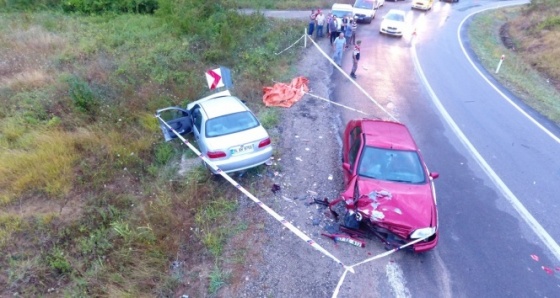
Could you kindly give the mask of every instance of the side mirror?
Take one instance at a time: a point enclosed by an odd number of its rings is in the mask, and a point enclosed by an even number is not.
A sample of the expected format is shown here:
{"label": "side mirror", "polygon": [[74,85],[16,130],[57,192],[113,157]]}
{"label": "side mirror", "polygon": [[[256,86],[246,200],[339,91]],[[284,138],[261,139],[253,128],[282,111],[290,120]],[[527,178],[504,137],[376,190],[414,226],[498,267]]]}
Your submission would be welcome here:
{"label": "side mirror", "polygon": [[437,179],[439,177],[439,173],[437,172],[432,172],[431,171],[430,176],[432,179]]}
{"label": "side mirror", "polygon": [[343,169],[345,169],[347,171],[351,173],[351,169],[349,164],[347,163],[343,163],[342,165]]}

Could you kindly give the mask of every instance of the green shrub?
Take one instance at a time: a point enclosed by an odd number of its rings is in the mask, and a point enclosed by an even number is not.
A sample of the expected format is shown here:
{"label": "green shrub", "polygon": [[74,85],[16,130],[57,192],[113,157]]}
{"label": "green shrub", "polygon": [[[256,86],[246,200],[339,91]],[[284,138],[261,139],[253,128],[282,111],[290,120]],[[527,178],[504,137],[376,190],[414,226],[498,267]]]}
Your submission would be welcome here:
{"label": "green shrub", "polygon": [[32,10],[30,11],[42,10],[46,8],[55,7],[60,4],[60,0],[5,0],[0,2],[0,8],[7,11],[24,10]]}
{"label": "green shrub", "polygon": [[66,258],[63,250],[56,246],[46,255],[46,261],[50,268],[51,267],[58,274],[63,274],[71,272],[72,268],[71,264],[70,263]]}
{"label": "green shrub", "polygon": [[560,27],[560,16],[552,16],[548,17],[543,21],[537,25],[537,31],[540,31],[545,29],[548,30],[554,29],[556,27]]}
{"label": "green shrub", "polygon": [[62,5],[63,10],[69,12],[78,12],[88,14],[97,14],[109,12],[144,13],[153,13],[158,7],[157,0],[65,0]]}
{"label": "green shrub", "polygon": [[67,83],[69,84],[69,95],[73,101],[76,108],[80,111],[86,113],[90,113],[95,114],[99,105],[98,100],[95,95],[88,83],[75,76],[73,76],[67,79]]}
{"label": "green shrub", "polygon": [[155,156],[156,162],[162,165],[166,164],[174,155],[175,151],[171,143],[166,142],[164,143],[159,143],[155,148]]}

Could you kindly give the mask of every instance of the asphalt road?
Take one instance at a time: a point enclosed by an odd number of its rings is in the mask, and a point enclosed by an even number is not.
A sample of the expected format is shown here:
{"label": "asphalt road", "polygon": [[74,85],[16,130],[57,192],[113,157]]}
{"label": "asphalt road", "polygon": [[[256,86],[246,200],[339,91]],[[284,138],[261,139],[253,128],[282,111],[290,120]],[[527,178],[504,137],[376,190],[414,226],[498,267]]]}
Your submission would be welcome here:
{"label": "asphalt road", "polygon": [[[436,183],[440,221],[440,243],[434,251],[420,255],[403,252],[386,261],[374,264],[385,267],[385,276],[379,286],[392,296],[435,297],[560,297],[560,254],[557,244],[560,240],[559,202],[560,184],[560,129],[521,103],[505,89],[476,71],[477,62],[471,63],[465,54],[470,55],[464,29],[458,35],[458,29],[464,19],[472,13],[490,7],[520,3],[504,1],[463,1],[455,3],[436,2],[430,12],[410,11],[410,1],[388,2],[378,11],[374,22],[360,26],[357,38],[362,40],[362,56],[356,80],[369,95],[400,121],[408,125],[423,152],[429,168],[441,174]],[[345,77],[336,73],[332,77],[334,84],[332,96],[336,101],[386,119],[391,118],[378,108]],[[378,31],[381,18],[391,7],[405,10],[412,26],[404,38],[381,37]],[[341,109],[341,123],[363,115]],[[343,68],[348,72],[351,66],[350,54],[345,54]],[[542,267],[554,270],[556,274],[548,274]]]}

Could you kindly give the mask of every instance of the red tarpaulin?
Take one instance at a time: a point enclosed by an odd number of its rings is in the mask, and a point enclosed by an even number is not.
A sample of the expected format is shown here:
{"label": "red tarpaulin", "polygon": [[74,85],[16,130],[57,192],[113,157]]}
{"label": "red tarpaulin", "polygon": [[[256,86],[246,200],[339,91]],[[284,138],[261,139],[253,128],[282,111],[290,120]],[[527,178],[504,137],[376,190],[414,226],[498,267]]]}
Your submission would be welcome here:
{"label": "red tarpaulin", "polygon": [[309,91],[308,86],[308,79],[304,77],[297,77],[291,80],[290,85],[283,83],[277,83],[272,87],[264,87],[263,90],[264,94],[263,97],[263,101],[266,106],[290,107],[299,100],[303,97],[304,93]]}

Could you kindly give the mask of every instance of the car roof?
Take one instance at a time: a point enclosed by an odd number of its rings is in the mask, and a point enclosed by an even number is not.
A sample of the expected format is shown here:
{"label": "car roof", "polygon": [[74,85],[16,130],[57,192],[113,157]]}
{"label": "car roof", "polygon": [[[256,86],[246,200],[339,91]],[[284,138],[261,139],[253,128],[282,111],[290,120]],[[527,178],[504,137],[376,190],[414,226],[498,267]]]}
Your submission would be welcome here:
{"label": "car roof", "polygon": [[353,8],[352,5],[348,4],[334,3],[332,6],[332,10],[350,10],[350,12]]}
{"label": "car roof", "polygon": [[199,104],[206,114],[208,119],[219,117],[227,114],[231,114],[239,112],[247,111],[246,107],[237,97],[231,96],[223,96],[221,97],[213,98],[209,100],[202,101]]}
{"label": "car roof", "polygon": [[209,119],[221,116],[238,112],[247,111],[247,107],[236,97],[231,95],[229,90],[219,92],[215,93],[188,104],[187,106],[187,110],[191,110],[194,106],[198,104],[202,108]]}
{"label": "car roof", "polygon": [[362,119],[362,131],[366,136],[366,144],[374,147],[387,148],[399,150],[411,150],[416,151],[417,147],[415,142],[407,127],[401,123],[391,121],[367,119]]}

